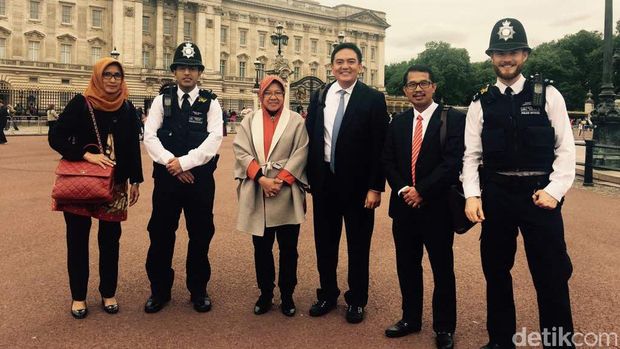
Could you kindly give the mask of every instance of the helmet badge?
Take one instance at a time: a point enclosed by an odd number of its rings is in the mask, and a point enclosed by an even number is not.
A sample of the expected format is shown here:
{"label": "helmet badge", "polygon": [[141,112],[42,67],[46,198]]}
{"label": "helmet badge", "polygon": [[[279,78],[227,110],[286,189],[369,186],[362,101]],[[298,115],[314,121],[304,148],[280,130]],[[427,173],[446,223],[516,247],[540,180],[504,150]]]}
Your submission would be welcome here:
{"label": "helmet badge", "polygon": [[513,39],[514,34],[516,33],[510,21],[506,20],[506,21],[502,22],[502,26],[499,29],[497,33],[499,37],[499,39],[503,39],[504,41],[508,41],[509,39]]}
{"label": "helmet badge", "polygon": [[189,43],[185,43],[185,45],[182,49],[182,55],[185,57],[190,58],[194,57],[195,53],[194,47],[193,47],[191,43],[187,42]]}

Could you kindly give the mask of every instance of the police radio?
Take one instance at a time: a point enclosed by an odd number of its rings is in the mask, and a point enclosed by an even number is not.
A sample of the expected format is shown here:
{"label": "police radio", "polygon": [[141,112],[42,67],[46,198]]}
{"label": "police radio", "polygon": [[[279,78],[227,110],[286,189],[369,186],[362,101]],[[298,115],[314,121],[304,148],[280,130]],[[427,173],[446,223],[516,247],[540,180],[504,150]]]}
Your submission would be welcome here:
{"label": "police radio", "polygon": [[171,116],[172,112],[172,98],[171,94],[166,92],[162,95],[163,101],[164,113],[164,117],[168,117]]}
{"label": "police radio", "polygon": [[537,73],[532,77],[533,93],[532,106],[544,108],[545,100],[545,85],[541,74]]}

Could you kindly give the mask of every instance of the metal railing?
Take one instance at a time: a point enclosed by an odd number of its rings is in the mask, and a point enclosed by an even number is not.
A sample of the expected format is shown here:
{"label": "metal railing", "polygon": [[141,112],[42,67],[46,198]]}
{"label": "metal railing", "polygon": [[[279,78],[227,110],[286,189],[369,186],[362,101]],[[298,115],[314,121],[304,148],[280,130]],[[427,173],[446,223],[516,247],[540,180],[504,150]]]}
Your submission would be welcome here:
{"label": "metal railing", "polygon": [[576,143],[575,146],[585,146],[585,162],[578,162],[575,164],[584,166],[584,177],[583,186],[594,186],[593,180],[594,170],[613,171],[620,171],[620,146],[602,145],[597,145],[594,140],[585,139],[584,143]]}

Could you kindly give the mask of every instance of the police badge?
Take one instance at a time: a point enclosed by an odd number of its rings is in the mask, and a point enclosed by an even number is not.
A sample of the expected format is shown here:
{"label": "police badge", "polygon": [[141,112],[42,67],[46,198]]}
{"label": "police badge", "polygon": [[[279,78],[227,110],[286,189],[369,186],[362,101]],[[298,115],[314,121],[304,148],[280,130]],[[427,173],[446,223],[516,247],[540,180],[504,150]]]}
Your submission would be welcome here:
{"label": "police badge", "polygon": [[511,22],[507,20],[503,22],[502,21],[502,25],[499,29],[497,33],[499,37],[499,39],[504,39],[502,40],[508,41],[509,39],[513,39],[514,34],[516,33],[514,30],[513,26],[511,26]]}
{"label": "police badge", "polygon": [[191,43],[187,42],[189,43],[185,43],[185,45],[182,50],[182,55],[185,57],[190,58],[194,57],[195,53],[194,47],[193,47]]}

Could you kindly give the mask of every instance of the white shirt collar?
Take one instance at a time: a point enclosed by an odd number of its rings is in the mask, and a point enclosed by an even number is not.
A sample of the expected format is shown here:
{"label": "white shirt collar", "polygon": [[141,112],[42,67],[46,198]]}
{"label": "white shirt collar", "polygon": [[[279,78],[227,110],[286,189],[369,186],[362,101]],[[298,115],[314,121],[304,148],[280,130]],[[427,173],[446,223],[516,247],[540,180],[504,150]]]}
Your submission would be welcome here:
{"label": "white shirt collar", "polygon": [[438,104],[437,103],[433,101],[431,105],[428,107],[422,112],[421,113],[414,108],[416,107],[413,108],[414,112],[414,120],[416,119],[418,115],[422,115],[423,120],[425,121],[430,120],[430,119],[438,106]]}
{"label": "white shirt collar", "polygon": [[[199,93],[199,88],[197,85],[188,93],[190,97],[190,103],[191,103],[195,100]],[[182,101],[183,95],[186,93],[179,88],[177,88],[177,94],[179,101]]]}
{"label": "white shirt collar", "polygon": [[[524,76],[520,73],[518,80],[510,86],[513,90],[513,94],[517,94],[521,92],[523,89],[526,80]],[[497,80],[495,85],[499,88],[501,93],[505,95],[505,91],[508,86],[509,85],[506,85],[498,79]]]}
{"label": "white shirt collar", "polygon": [[351,95],[354,88],[357,82],[357,80],[355,80],[355,82],[349,87],[345,89],[346,88],[341,87],[341,86],[337,80],[335,84],[333,84],[337,86],[337,90],[336,91],[344,90],[348,93],[347,94]]}

